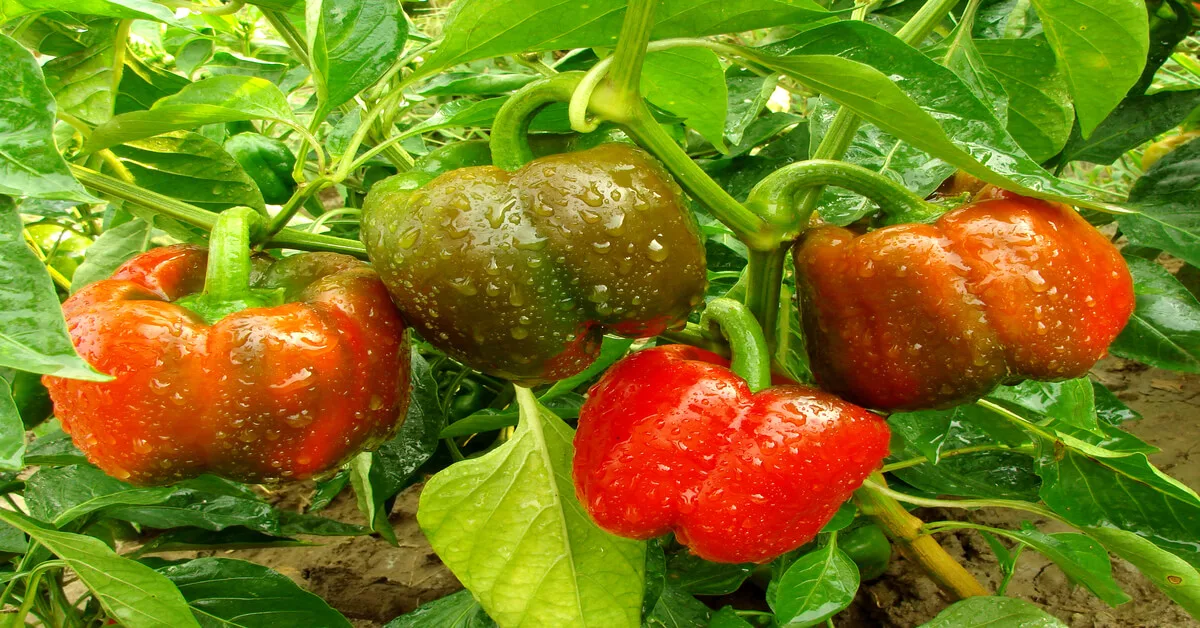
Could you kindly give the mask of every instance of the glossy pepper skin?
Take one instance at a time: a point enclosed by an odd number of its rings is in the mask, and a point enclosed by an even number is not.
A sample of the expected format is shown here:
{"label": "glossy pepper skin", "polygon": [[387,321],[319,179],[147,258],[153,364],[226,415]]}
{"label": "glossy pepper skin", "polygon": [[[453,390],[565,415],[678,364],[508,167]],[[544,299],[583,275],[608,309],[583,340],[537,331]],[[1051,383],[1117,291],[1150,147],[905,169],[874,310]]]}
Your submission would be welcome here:
{"label": "glossy pepper skin", "polygon": [[207,250],[187,244],[149,250],[125,263],[108,279],[85,286],[62,305],[76,351],[97,369],[116,378],[103,383],[45,377],[58,419],[88,459],[112,476],[139,485],[165,484],[209,472],[243,482],[303,479],[339,465],[358,452],[381,443],[402,422],[408,404],[410,357],[404,326],[376,273],[361,261],[334,253],[298,254],[273,263],[268,259],[256,259],[255,288],[283,289],[283,305],[241,310],[210,325],[193,312],[171,302],[204,288]]}
{"label": "glossy pepper skin", "polygon": [[627,538],[648,539],[673,531],[678,540],[701,558],[719,562],[764,562],[810,541],[888,454],[889,429],[883,418],[820,391],[796,385],[775,386],[752,394],[745,381],[729,370],[727,360],[703,350],[679,344],[642,350],[617,363],[590,391],[581,412],[575,438],[574,479],[578,497],[595,522],[607,531]]}
{"label": "glossy pepper skin", "polygon": [[822,227],[812,230],[793,248],[812,369],[822,387],[848,400],[874,409],[904,410],[953,406],[980,397],[1002,383],[1026,379],[1058,380],[1084,376],[1125,325],[1134,307],[1133,281],[1118,251],[1106,238],[1069,207],[1000,192],[992,198],[946,213],[933,224],[906,224],[887,227],[860,236],[839,227]]}
{"label": "glossy pepper skin", "polygon": [[678,187],[649,155],[628,145],[608,144],[587,151],[538,158],[513,173],[491,166],[453,170],[430,181],[417,175],[400,175],[374,185],[363,206],[362,235],[367,251],[406,320],[437,348],[475,369],[526,385],[565,378],[582,370],[596,358],[604,332],[647,338],[684,323],[691,309],[702,301],[706,284],[705,255],[694,218],[684,206]]}
{"label": "glossy pepper skin", "polygon": [[288,146],[279,140],[254,133],[248,132],[238,134],[226,140],[224,147],[242,167],[255,183],[267,204],[279,205],[287,202],[293,194],[297,186],[293,176],[296,160]]}

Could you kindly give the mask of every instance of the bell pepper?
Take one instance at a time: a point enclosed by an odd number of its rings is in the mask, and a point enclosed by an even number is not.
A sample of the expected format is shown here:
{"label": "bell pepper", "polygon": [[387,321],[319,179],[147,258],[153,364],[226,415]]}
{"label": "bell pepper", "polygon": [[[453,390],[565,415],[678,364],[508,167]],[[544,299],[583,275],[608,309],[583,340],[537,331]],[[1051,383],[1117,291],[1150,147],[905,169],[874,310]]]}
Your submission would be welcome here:
{"label": "bell pepper", "polygon": [[1115,246],[1069,207],[1002,192],[992,192],[992,198],[953,210],[930,224],[899,224],[859,235],[841,227],[823,226],[810,231],[793,249],[812,370],[822,387],[855,403],[878,409],[903,410],[952,406],[978,398],[999,385],[1029,379],[1052,381],[1084,376],[1126,324],[1135,304],[1131,275]]}
{"label": "bell pepper", "polygon": [[891,543],[881,528],[874,524],[866,524],[839,534],[837,538],[837,546],[851,558],[859,569],[860,577],[862,581],[872,580],[878,578],[884,574],[890,562],[892,548]]}
{"label": "bell pepper", "polygon": [[[727,298],[710,301],[705,313],[723,319],[723,331],[755,329],[752,340],[733,341],[734,363],[703,349],[678,344],[641,350],[615,364],[590,391],[579,415],[572,474],[579,499],[596,524],[615,535],[645,540],[673,531],[677,540],[703,559],[726,563],[764,562],[811,541],[888,453],[889,429],[882,418],[821,391],[793,384],[770,386],[769,358],[761,332],[744,306]],[[739,358],[759,364],[758,373],[747,373]]]}
{"label": "bell pepper", "polygon": [[352,257],[331,253],[297,254],[275,262],[267,256],[249,257],[249,237],[263,228],[263,220],[251,209],[240,207],[223,212],[210,238],[210,250],[184,244],[154,249],[130,259],[109,278],[84,287],[62,305],[74,347],[86,361],[115,379],[99,383],[45,376],[57,417],[89,460],[114,477],[139,485],[165,484],[208,472],[246,483],[305,478],[338,466],[361,450],[381,444],[404,419],[409,393],[410,352],[403,323],[374,270]]}
{"label": "bell pepper", "polygon": [[527,385],[567,377],[584,369],[597,355],[604,332],[647,338],[684,323],[691,309],[702,301],[706,285],[705,254],[694,218],[683,204],[679,188],[647,153],[626,145],[608,144],[583,152],[543,157],[511,172],[490,166],[458,169],[432,179],[421,173],[403,173],[374,185],[363,206],[362,237],[368,253],[405,318],[434,346],[474,369]]}
{"label": "bell pepper", "polygon": [[10,393],[25,428],[30,430],[40,424],[50,417],[52,413],[52,406],[48,391],[42,383],[39,375],[22,371],[0,368],[0,375],[9,385]]}
{"label": "bell pepper", "polygon": [[237,161],[259,188],[264,200],[267,204],[280,205],[287,202],[293,194],[297,186],[292,174],[296,164],[296,159],[287,145],[278,140],[255,133],[241,133],[227,139],[223,147]]}

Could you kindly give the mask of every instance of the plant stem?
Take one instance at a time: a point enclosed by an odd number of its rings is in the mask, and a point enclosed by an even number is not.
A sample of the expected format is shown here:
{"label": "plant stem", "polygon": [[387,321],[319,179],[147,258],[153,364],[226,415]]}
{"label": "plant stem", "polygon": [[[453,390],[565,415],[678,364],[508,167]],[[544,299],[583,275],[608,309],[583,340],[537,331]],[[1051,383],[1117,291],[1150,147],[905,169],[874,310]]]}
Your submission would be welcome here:
{"label": "plant stem", "polygon": [[[71,173],[86,187],[144,207],[154,212],[211,231],[219,215],[184,202],[131,185],[92,170],[71,164]],[[361,242],[319,234],[314,234],[288,228],[283,228],[262,246],[275,246],[307,251],[328,251],[349,254],[361,258],[366,258],[365,248]]]}
{"label": "plant stem", "polygon": [[620,123],[638,143],[645,147],[660,160],[688,193],[707,207],[712,214],[731,229],[750,248],[755,250],[770,251],[778,248],[781,238],[780,231],[746,208],[723,189],[696,164],[687,154],[660,126],[643,104],[637,103],[633,118]]}
{"label": "plant stem", "polygon": [[773,352],[778,340],[777,325],[779,318],[781,289],[783,277],[783,269],[787,253],[787,246],[781,246],[771,251],[750,250],[747,270],[747,289],[744,303],[757,320],[764,332],[768,332],[766,338],[769,352]]}
{"label": "plant stem", "polygon": [[507,100],[498,112],[491,130],[490,145],[494,165],[505,170],[514,171],[533,160],[534,156],[528,142],[527,134],[530,123],[537,112],[549,104],[569,101],[583,74],[578,72],[568,72],[537,80],[523,87]]}
{"label": "plant stem", "polygon": [[951,500],[924,498],[905,494],[888,488],[882,480],[877,480],[873,477],[864,482],[864,486],[895,500],[913,504],[918,506],[934,508],[959,508],[966,509],[989,508],[1007,508],[1029,512],[1045,518],[1068,523],[1055,513],[1037,504],[1016,500],[992,499],[969,499]]}
{"label": "plant stem", "polygon": [[301,208],[304,203],[332,183],[327,177],[319,177],[310,182],[300,184],[298,188],[281,209],[271,220],[266,233],[267,237],[273,236],[284,228]]}
{"label": "plant stem", "polygon": [[307,67],[311,68],[311,60],[304,38],[283,13],[272,9],[260,8],[264,17],[282,38],[299,60]]}
{"label": "plant stem", "polygon": [[732,353],[731,370],[744,379],[752,392],[757,392],[771,386],[771,362],[766,340],[763,331],[748,308],[740,302],[726,298],[717,298],[708,303],[701,317],[700,326],[711,335],[724,337],[728,343]]}
{"label": "plant stem", "polygon": [[887,485],[882,475],[877,472],[855,494],[854,499],[859,508],[883,529],[905,556],[919,565],[944,590],[958,599],[974,596],[986,596],[991,594],[969,572],[940,546],[935,539],[922,533],[923,522],[906,511],[903,506],[890,495],[879,489]]}
{"label": "plant stem", "polygon": [[616,48],[613,55],[613,64],[602,93],[604,98],[609,99],[609,106],[619,109],[632,111],[633,107],[640,103],[640,81],[641,71],[653,23],[653,16],[659,0],[628,0],[626,11]]}

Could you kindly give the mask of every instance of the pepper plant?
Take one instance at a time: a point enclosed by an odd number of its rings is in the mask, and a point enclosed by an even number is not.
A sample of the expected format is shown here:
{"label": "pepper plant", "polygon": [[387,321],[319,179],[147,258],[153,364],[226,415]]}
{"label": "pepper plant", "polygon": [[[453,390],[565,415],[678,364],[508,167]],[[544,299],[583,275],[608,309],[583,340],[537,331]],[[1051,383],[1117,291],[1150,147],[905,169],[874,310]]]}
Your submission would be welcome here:
{"label": "pepper plant", "polygon": [[[1183,373],[1200,373],[1200,301],[1180,278],[1200,267],[1200,143],[1191,142],[1200,93],[1192,3],[1175,0],[628,0],[458,0],[449,5],[389,0],[4,0],[0,5],[0,291],[1,606],[12,626],[350,626],[339,611],[270,568],[230,558],[163,559],[163,551],[293,546],[300,537],[377,534],[381,558],[397,540],[387,517],[399,493],[422,485],[417,519],[431,547],[466,589],[392,619],[388,626],[833,626],[865,580],[886,576],[893,550],[932,579],[952,602],[926,626],[1063,625],[1032,602],[1004,596],[1022,550],[1038,552],[1108,605],[1131,601],[1113,576],[1111,556],[1127,561],[1190,615],[1200,617],[1200,496],[1150,463],[1155,448],[1121,428],[1139,416],[1087,372],[1105,354]],[[950,531],[980,533],[996,554],[999,587],[986,587],[938,543]],[[921,519],[915,508],[1013,510],[1070,532]],[[305,492],[306,512],[277,508],[244,481]],[[352,490],[365,525],[325,519],[319,510]]]}

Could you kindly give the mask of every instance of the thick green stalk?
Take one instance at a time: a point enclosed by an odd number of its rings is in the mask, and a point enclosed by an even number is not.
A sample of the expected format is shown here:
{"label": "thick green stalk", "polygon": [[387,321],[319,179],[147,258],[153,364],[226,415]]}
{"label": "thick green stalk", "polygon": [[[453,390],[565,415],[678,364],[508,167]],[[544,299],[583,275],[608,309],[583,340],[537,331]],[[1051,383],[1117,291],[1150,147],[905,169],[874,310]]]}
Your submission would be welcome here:
{"label": "thick green stalk", "polygon": [[612,67],[603,90],[613,106],[619,109],[630,110],[640,102],[640,81],[641,71],[653,23],[653,17],[659,0],[629,0],[617,45],[613,55]]}
{"label": "thick green stalk", "polygon": [[552,103],[569,101],[583,76],[583,72],[567,72],[540,79],[525,86],[508,99],[498,112],[491,131],[490,146],[494,165],[508,171],[516,170],[535,158],[527,138],[530,123],[538,111]]}
{"label": "thick green stalk", "polygon": [[780,308],[780,299],[784,265],[788,246],[780,246],[773,250],[767,251],[751,250],[747,268],[747,288],[744,302],[759,323],[762,329],[771,332],[766,334],[768,349],[773,353],[778,337],[776,331]]}
{"label": "thick green stalk", "polygon": [[[853,191],[874,202],[896,222],[918,222],[930,220],[941,213],[940,208],[922,199],[897,182],[879,173],[857,165],[834,160],[811,160],[790,164],[771,173],[753,188],[745,205],[759,215],[791,214],[797,195],[820,186],[832,185]],[[808,214],[801,213],[800,224],[808,223]]]}
{"label": "thick green stalk", "polygon": [[701,327],[711,335],[718,335],[725,338],[732,352],[731,369],[746,381],[753,393],[771,386],[771,362],[766,340],[762,329],[748,308],[740,302],[725,298],[717,298],[708,303],[701,318]]}

